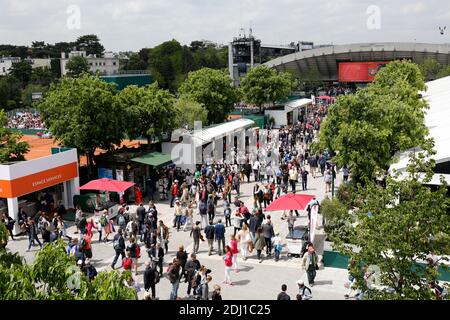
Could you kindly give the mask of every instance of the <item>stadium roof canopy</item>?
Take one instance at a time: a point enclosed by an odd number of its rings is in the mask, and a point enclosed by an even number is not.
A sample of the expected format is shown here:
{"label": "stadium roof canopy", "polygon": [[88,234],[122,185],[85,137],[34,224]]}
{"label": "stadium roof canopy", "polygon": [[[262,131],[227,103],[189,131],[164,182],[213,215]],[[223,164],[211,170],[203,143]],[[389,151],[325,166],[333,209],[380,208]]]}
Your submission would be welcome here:
{"label": "stadium roof canopy", "polygon": [[358,44],[337,45],[298,52],[277,58],[264,64],[267,66],[275,68],[280,71],[289,71],[295,74],[301,74],[316,67],[320,73],[322,81],[338,81],[338,62],[373,62],[390,61],[402,59],[409,59],[416,63],[419,63],[426,58],[433,58],[442,64],[450,65],[450,44],[405,43],[362,43]]}

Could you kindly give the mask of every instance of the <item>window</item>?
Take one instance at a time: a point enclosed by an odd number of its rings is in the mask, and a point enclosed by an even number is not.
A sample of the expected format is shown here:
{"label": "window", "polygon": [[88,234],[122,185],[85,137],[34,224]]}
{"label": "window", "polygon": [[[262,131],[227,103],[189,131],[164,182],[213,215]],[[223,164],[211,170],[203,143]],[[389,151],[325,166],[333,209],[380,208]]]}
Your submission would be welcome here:
{"label": "window", "polygon": [[116,62],[113,62],[113,65],[116,66]]}

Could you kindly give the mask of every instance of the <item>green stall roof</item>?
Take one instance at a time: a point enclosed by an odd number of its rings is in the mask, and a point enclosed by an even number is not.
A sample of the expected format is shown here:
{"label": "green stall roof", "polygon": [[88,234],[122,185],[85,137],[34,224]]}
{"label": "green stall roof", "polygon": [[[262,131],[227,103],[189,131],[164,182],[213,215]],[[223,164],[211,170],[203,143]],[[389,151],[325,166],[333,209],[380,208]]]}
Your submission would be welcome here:
{"label": "green stall roof", "polygon": [[158,152],[154,152],[143,155],[142,157],[137,157],[130,160],[132,161],[143,164],[152,166],[156,169],[160,168],[166,165],[168,165],[172,163],[172,159],[170,155]]}

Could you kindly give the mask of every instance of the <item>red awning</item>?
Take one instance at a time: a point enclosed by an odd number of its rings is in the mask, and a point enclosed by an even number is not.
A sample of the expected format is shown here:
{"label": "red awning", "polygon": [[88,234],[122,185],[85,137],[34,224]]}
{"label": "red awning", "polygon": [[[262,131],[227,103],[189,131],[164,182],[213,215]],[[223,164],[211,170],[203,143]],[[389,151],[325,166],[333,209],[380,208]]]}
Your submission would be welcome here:
{"label": "red awning", "polygon": [[304,210],[309,202],[315,197],[314,195],[300,194],[289,194],[282,196],[277,199],[268,206],[264,211],[274,211],[295,210]]}
{"label": "red awning", "polygon": [[93,180],[84,185],[85,186],[80,187],[80,190],[97,190],[101,191],[118,192],[123,192],[134,185],[135,183],[131,182],[114,180],[105,178],[94,180]]}

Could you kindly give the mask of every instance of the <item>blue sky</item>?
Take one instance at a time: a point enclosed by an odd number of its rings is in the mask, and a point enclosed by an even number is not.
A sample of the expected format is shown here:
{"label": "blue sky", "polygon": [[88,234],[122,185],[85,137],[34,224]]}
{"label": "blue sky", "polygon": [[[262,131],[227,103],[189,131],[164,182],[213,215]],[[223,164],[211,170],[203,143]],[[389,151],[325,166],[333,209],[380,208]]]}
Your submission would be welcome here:
{"label": "blue sky", "polygon": [[[114,51],[138,50],[144,47],[151,47],[166,40],[174,38],[184,44],[188,44],[192,41],[204,39],[220,43],[227,43],[238,34],[241,27],[247,29],[252,26],[254,35],[267,44],[287,44],[293,41],[312,41],[318,44],[330,43],[339,44],[347,43],[392,41],[441,43],[450,42],[450,1],[434,0],[423,1],[389,0],[372,1],[356,0],[323,1],[317,0],[134,0],[0,0],[1,15],[0,22],[0,43],[30,44],[34,39],[51,43],[62,41],[73,41],[80,35],[93,33],[98,35],[107,50]],[[380,11],[380,29],[368,29],[366,24],[369,16],[366,11],[369,6],[377,6]],[[80,29],[68,28],[66,23],[70,17],[66,9],[73,4],[80,10]],[[448,29],[443,37],[437,27],[446,25]]]}

